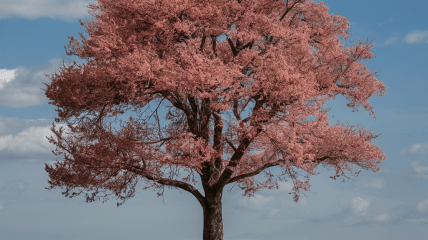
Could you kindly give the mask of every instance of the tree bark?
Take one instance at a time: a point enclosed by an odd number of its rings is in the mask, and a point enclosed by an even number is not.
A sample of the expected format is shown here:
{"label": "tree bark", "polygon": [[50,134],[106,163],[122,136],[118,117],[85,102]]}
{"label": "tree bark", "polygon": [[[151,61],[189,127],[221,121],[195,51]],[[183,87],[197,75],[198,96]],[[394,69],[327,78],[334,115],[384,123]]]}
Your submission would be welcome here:
{"label": "tree bark", "polygon": [[205,199],[205,203],[203,209],[204,222],[203,229],[203,240],[224,240],[224,236],[222,216],[222,192],[221,190],[216,193],[206,193]]}

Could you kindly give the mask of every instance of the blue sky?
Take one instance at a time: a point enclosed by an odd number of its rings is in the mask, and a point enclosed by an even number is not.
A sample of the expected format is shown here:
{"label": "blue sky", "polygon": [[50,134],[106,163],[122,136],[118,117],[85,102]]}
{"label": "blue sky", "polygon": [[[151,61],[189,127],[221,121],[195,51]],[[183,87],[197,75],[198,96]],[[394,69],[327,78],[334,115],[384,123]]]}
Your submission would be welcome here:
{"label": "blue sky", "polygon": [[[383,82],[388,88],[384,97],[372,96],[370,102],[377,117],[377,121],[365,110],[352,113],[344,97],[338,96],[328,102],[330,122],[333,126],[338,121],[360,126],[381,136],[371,141],[386,153],[387,158],[381,165],[380,173],[364,172],[352,181],[348,180],[344,183],[328,178],[334,173],[323,168],[316,169],[321,173],[311,178],[311,190],[296,203],[289,194],[291,185],[283,182],[279,190],[259,190],[253,198],[243,197],[243,192],[237,185],[228,193],[231,186],[227,186],[223,194],[223,213],[225,240],[231,239],[346,240],[399,240],[403,239],[416,240],[428,239],[428,140],[427,136],[428,106],[427,96],[428,82],[428,30],[428,1],[417,0],[409,4],[396,0],[362,0],[358,1],[326,0],[325,4],[331,13],[347,17],[351,25],[351,40],[367,39],[376,41],[373,54],[377,57],[366,63],[369,70],[378,72],[377,79]],[[78,58],[65,55],[64,45],[68,45],[67,34],[80,40],[78,32],[85,32],[78,19],[92,19],[86,7],[88,0],[2,0],[0,6],[0,238],[6,240],[41,239],[45,240],[134,239],[160,239],[194,240],[202,238],[202,209],[194,197],[185,191],[165,188],[164,197],[157,198],[156,192],[137,190],[135,197],[117,209],[115,198],[107,202],[86,203],[83,196],[71,199],[64,197],[59,190],[46,191],[48,176],[44,169],[44,164],[53,162],[57,157],[50,152],[56,148],[45,137],[53,135],[49,128],[57,115],[40,88],[44,88],[43,82],[50,81],[43,74],[50,74],[58,71],[64,57],[66,61],[84,62]],[[273,173],[280,173],[279,168],[273,168]],[[199,182],[196,186],[202,193],[202,187]],[[224,35],[217,40],[224,41]]]}

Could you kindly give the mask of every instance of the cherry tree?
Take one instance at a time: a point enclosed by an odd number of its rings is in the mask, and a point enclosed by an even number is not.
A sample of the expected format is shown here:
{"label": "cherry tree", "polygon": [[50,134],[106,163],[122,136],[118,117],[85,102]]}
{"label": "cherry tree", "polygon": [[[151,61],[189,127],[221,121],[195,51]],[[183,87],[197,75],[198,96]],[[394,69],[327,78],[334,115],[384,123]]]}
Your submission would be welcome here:
{"label": "cherry tree", "polygon": [[[350,25],[346,18],[328,13],[328,8],[322,3],[305,0],[99,0],[97,4],[89,4],[90,12],[98,21],[78,21],[86,28],[89,38],[80,33],[82,43],[70,36],[68,55],[75,55],[87,60],[87,64],[64,66],[59,73],[50,75],[51,81],[44,90],[50,104],[57,106],[58,117],[55,122],[65,122],[71,131],[64,137],[63,127],[56,131],[54,122],[51,129],[57,138],[47,138],[58,147],[53,153],[57,155],[64,154],[64,159],[46,167],[50,177],[48,189],[61,188],[65,196],[74,197],[83,193],[88,202],[116,197],[119,205],[133,196],[138,182],[144,181],[148,188],[159,189],[158,195],[162,195],[165,186],[184,190],[195,196],[203,210],[203,240],[224,240],[222,213],[222,193],[227,184],[237,184],[250,198],[259,188],[278,189],[278,181],[292,180],[294,201],[298,201],[301,191],[310,191],[309,179],[318,165],[334,169],[332,178],[358,176],[359,169],[379,171],[379,164],[387,157],[370,140],[378,136],[369,131],[343,124],[331,126],[328,122],[327,110],[321,108],[327,100],[341,93],[350,102],[346,105],[356,111],[359,106],[374,114],[368,100],[373,94],[384,97],[386,88],[361,61],[374,58],[371,52],[373,43],[358,41],[347,47],[340,39],[348,40],[347,36]],[[135,111],[139,118],[128,118],[118,131],[110,123],[129,110]],[[162,103],[168,111],[163,125],[159,119],[158,108]],[[279,165],[283,174],[275,177],[268,169]],[[204,193],[195,188],[195,175],[200,177]],[[266,181],[258,182],[253,177],[265,172]],[[226,35],[226,41],[217,42],[217,36]],[[185,177],[179,178],[183,169],[189,174]],[[154,110],[148,107],[154,103],[158,107]],[[312,122],[307,120],[309,116],[316,117]]]}

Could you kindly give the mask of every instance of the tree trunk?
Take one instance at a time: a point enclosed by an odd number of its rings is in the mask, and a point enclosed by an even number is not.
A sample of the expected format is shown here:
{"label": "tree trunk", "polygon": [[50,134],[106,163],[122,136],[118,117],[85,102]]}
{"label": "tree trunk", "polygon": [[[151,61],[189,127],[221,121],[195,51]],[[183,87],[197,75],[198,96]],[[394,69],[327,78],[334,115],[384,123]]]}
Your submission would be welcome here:
{"label": "tree trunk", "polygon": [[219,191],[215,194],[206,194],[205,201],[205,205],[203,208],[204,223],[203,230],[203,240],[224,240],[223,224],[222,217],[222,191]]}

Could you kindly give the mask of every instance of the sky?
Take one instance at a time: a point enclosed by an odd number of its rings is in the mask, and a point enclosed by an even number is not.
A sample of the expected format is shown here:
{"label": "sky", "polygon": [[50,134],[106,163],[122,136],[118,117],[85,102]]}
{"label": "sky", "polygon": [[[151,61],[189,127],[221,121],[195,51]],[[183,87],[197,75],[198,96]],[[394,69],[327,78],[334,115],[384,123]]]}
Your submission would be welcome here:
{"label": "sky", "polygon": [[[428,239],[428,100],[426,92],[428,88],[428,30],[427,1],[417,0],[409,4],[396,0],[363,0],[357,1],[328,0],[323,2],[331,12],[348,18],[351,25],[350,40],[373,40],[375,45],[372,51],[376,58],[365,62],[369,71],[379,71],[376,77],[388,87],[384,97],[372,96],[369,101],[376,115],[376,120],[363,109],[355,113],[346,106],[347,100],[341,95],[328,101],[330,124],[343,123],[363,127],[381,136],[371,141],[387,156],[378,173],[362,171],[358,177],[344,182],[328,178],[335,173],[321,167],[316,169],[320,174],[311,177],[311,189],[295,203],[290,195],[291,183],[282,181],[279,189],[261,189],[251,198],[245,197],[239,187],[226,186],[223,195],[223,219],[225,240],[275,239],[292,240],[383,240],[417,240]],[[45,138],[54,134],[49,130],[57,114],[41,89],[45,87],[42,83],[51,81],[44,75],[58,72],[63,59],[83,64],[83,60],[65,55],[64,45],[68,45],[68,36],[73,36],[80,41],[79,32],[86,34],[77,19],[87,20],[94,19],[88,12],[88,0],[1,0],[0,5],[0,240],[41,239],[45,240],[140,239],[161,240],[165,239],[188,240],[202,239],[203,223],[202,208],[191,194],[182,190],[165,188],[164,196],[158,198],[156,192],[144,190],[144,183],[139,184],[136,196],[117,208],[116,201],[86,203],[84,196],[70,199],[63,196],[60,189],[46,190],[48,178],[44,166],[62,158],[51,153],[56,147]],[[270,169],[274,173],[280,173],[279,167]],[[195,186],[203,193],[200,182]],[[225,41],[224,35],[216,40]],[[264,180],[258,175],[255,180]]]}

